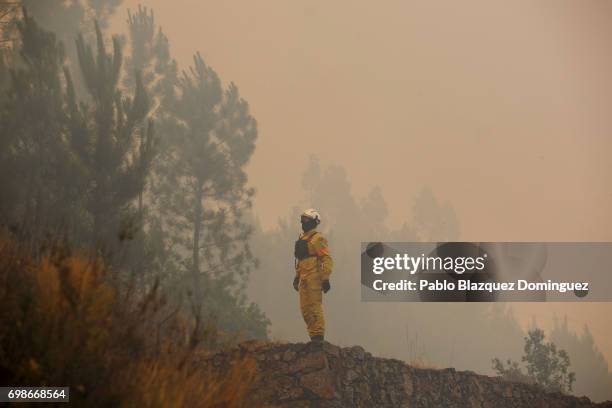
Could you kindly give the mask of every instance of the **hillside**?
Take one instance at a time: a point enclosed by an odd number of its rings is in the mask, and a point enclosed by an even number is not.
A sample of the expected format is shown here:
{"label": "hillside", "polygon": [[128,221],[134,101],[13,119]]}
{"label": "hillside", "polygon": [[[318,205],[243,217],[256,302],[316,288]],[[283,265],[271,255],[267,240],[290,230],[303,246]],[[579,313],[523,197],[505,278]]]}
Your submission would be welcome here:
{"label": "hillside", "polygon": [[250,390],[253,403],[266,406],[295,407],[487,407],[493,408],[514,407],[612,407],[612,402],[594,403],[585,397],[581,398],[554,393],[545,393],[533,385],[506,382],[498,378],[457,371],[451,368],[442,370],[411,367],[399,360],[374,357],[359,346],[341,348],[326,342],[322,345],[304,344],[273,344],[254,342],[246,342],[233,349],[210,356],[202,363],[215,370],[224,370],[240,359],[247,358],[256,360],[259,377]]}

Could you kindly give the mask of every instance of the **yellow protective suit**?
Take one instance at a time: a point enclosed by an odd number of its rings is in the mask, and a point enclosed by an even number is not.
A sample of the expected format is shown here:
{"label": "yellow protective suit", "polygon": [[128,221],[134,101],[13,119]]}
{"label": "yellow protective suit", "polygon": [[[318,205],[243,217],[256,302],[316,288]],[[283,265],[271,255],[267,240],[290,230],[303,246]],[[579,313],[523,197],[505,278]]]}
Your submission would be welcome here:
{"label": "yellow protective suit", "polygon": [[307,326],[308,333],[311,338],[314,336],[324,336],[325,328],[325,323],[322,304],[322,281],[329,280],[332,270],[333,262],[329,252],[327,241],[315,228],[301,235],[300,239],[308,241],[308,251],[311,256],[301,260],[296,263],[296,275],[300,280],[299,284],[300,306],[302,315]]}

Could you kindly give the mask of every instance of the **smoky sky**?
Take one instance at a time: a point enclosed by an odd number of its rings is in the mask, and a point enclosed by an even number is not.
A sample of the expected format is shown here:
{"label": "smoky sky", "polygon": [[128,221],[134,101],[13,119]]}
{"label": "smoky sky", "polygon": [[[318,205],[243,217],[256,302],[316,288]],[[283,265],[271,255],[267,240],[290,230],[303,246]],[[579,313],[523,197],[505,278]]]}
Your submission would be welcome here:
{"label": "smoky sky", "polygon": [[[129,0],[118,10],[110,30],[125,32],[125,7],[151,6],[170,41],[171,51],[183,68],[190,64],[192,54],[198,50],[225,82],[235,81],[258,121],[259,135],[256,152],[248,168],[251,184],[258,190],[253,209],[264,227],[273,227],[303,196],[301,180],[311,154],[317,155],[323,163],[344,166],[358,197],[378,185],[388,205],[390,227],[410,218],[412,199],[425,185],[456,210],[463,239],[471,241],[612,241],[612,162],[609,157],[612,151],[612,3],[605,1],[503,1],[497,0],[439,1],[285,0],[199,1]],[[608,304],[574,305],[523,305],[517,305],[518,314],[526,319],[535,314],[545,320],[554,315],[568,314],[578,327],[587,321],[608,360],[612,360],[612,336],[605,320],[611,310]]]}

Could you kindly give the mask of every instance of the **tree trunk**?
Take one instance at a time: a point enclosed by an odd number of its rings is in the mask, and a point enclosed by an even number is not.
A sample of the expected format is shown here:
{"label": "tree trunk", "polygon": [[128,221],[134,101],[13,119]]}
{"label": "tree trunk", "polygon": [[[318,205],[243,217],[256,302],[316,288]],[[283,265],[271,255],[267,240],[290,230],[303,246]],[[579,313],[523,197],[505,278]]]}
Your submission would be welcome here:
{"label": "tree trunk", "polygon": [[145,256],[144,240],[145,238],[144,229],[144,214],[143,197],[144,185],[143,188],[138,195],[138,214],[137,251],[137,259],[134,266],[136,275],[134,275],[140,278],[141,287],[144,287],[146,282],[145,277],[144,256]]}
{"label": "tree trunk", "polygon": [[202,203],[203,193],[203,188],[202,183],[198,181],[198,184],[196,188],[194,200],[194,220],[192,258],[192,272],[194,297],[195,305],[196,319],[199,318],[203,301],[200,271],[200,262],[199,251],[202,221],[203,207]]}

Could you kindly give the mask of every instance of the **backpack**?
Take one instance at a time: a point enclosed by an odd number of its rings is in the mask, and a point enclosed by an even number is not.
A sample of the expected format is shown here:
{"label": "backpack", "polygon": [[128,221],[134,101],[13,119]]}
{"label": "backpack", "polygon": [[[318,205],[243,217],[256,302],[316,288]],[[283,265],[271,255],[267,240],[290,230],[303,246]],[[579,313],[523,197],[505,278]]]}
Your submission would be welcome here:
{"label": "backpack", "polygon": [[312,255],[308,253],[308,244],[310,241],[317,233],[315,233],[307,240],[299,239],[295,242],[294,255],[296,259],[300,261],[309,257],[314,257],[317,255]]}

